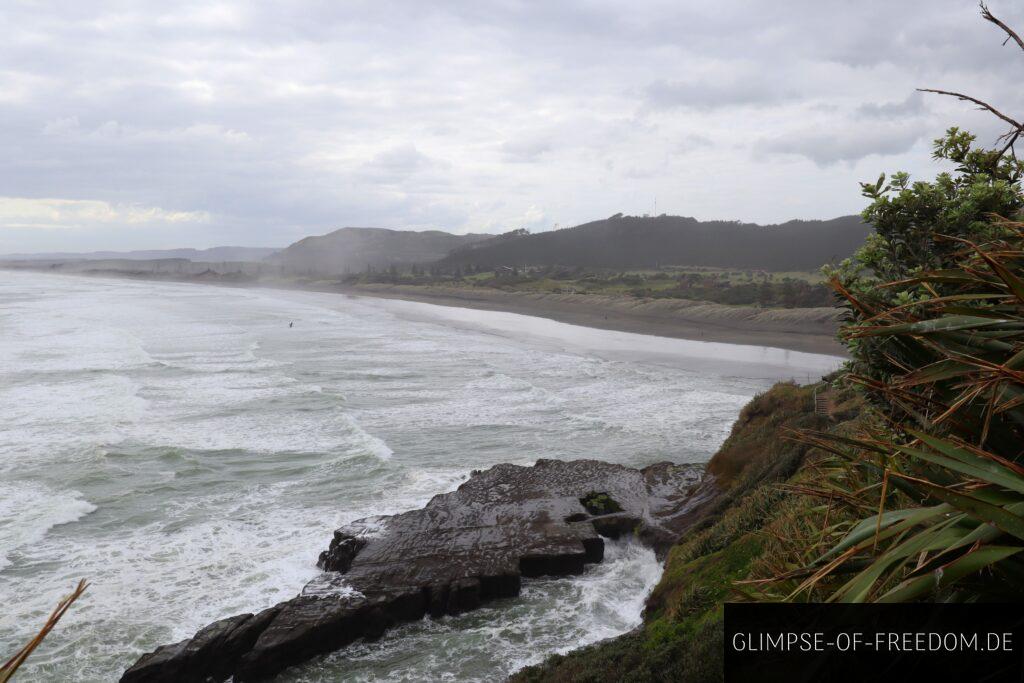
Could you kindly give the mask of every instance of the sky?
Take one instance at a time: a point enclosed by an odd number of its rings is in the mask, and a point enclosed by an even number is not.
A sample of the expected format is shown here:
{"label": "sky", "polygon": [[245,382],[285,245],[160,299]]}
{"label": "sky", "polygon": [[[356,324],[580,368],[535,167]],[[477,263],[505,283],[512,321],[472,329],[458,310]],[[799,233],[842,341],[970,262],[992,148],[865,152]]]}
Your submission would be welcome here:
{"label": "sky", "polygon": [[[931,141],[952,124],[970,128],[988,145],[1003,131],[991,118],[951,99],[915,93],[916,86],[963,90],[1024,116],[1024,55],[980,16],[971,0],[790,0],[779,2],[660,0],[541,0],[194,2],[4,0],[0,13],[0,253],[245,245],[274,247],[346,226],[498,233],[521,227],[537,232],[616,215],[655,213],[766,223],[851,215],[865,206],[857,183],[899,169],[927,179],[942,169],[930,159]],[[1024,30],[1024,5],[1014,0],[990,0],[994,14]]]}

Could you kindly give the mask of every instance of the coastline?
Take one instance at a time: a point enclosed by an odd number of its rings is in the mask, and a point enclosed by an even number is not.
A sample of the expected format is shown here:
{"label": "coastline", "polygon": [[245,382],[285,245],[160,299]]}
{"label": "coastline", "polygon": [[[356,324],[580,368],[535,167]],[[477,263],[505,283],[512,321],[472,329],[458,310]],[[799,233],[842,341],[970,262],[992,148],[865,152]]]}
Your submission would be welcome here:
{"label": "coastline", "polygon": [[[97,284],[102,285],[96,290],[105,290],[109,287],[118,288],[117,280],[140,280],[135,288],[147,291],[162,291],[169,296],[184,296],[188,298],[210,295],[217,297],[216,290],[203,293],[199,290],[186,288],[153,288],[143,285],[148,282],[168,282],[176,284],[212,284],[226,287],[300,292],[307,291],[318,291],[322,296],[311,297],[299,296],[270,296],[265,298],[275,301],[280,306],[281,301],[310,298],[330,306],[328,302],[332,299],[340,302],[349,297],[367,297],[415,301],[430,304],[452,306],[451,312],[443,315],[454,315],[462,318],[474,316],[465,309],[492,310],[501,310],[500,305],[502,301],[526,301],[525,305],[530,307],[519,312],[509,311],[517,315],[500,316],[506,318],[516,318],[520,315],[528,315],[547,320],[542,324],[549,327],[553,326],[552,320],[560,322],[566,321],[558,313],[558,304],[574,313],[584,306],[591,306],[586,312],[592,316],[601,315],[601,322],[607,321],[619,324],[632,324],[641,326],[637,330],[640,334],[653,335],[657,334],[648,323],[643,322],[645,316],[660,314],[668,317],[673,310],[680,310],[694,316],[699,312],[704,312],[704,318],[696,317],[697,321],[711,318],[710,312],[726,318],[725,314],[738,310],[734,308],[704,305],[693,302],[685,302],[666,300],[633,301],[609,297],[597,297],[586,295],[533,295],[523,292],[494,292],[500,296],[495,298],[496,302],[491,300],[477,301],[471,297],[478,305],[472,306],[466,304],[467,300],[458,296],[448,296],[448,301],[444,303],[436,299],[438,295],[445,296],[445,290],[431,292],[429,298],[423,299],[403,295],[416,295],[427,288],[406,288],[384,287],[382,292],[378,288],[344,287],[335,282],[318,281],[266,280],[253,282],[208,275],[202,277],[154,276],[152,274],[103,272],[92,271],[84,273],[72,273],[89,275],[101,279]],[[205,629],[199,632],[209,635],[223,634],[223,628],[245,627],[246,638],[259,630],[260,638],[267,627],[266,620],[277,620],[280,615],[276,607],[254,614],[250,617],[244,615],[213,623],[216,628],[208,633]],[[779,311],[756,311],[740,309],[737,314],[740,320],[754,318],[753,323],[765,324],[769,322],[775,322],[781,325],[803,319],[808,311],[792,311],[790,316],[778,316]],[[731,365],[735,360],[732,356],[750,351],[740,346],[716,349],[713,344],[704,345],[692,344],[704,349],[708,357],[699,360],[699,367],[706,368],[709,361],[729,365],[730,372],[736,369]],[[466,605],[475,605],[478,601],[483,602],[485,598],[493,597],[489,589],[485,592],[482,581],[479,591],[473,586],[460,593],[453,614],[463,611]],[[217,659],[225,659],[218,643],[213,640],[200,642],[196,661],[212,653]],[[407,306],[381,303],[371,304],[368,300],[360,306],[350,306],[339,302],[340,308],[368,308],[372,306],[387,309],[417,308],[413,305]],[[384,615],[386,623],[404,621],[411,614],[418,614],[418,607],[410,613],[386,611],[380,612]],[[447,583],[442,581],[437,595],[444,595],[444,601],[439,603],[438,609],[448,609],[448,603],[452,592]],[[607,489],[609,485],[603,484],[585,485],[580,491],[576,491],[568,497],[572,500],[580,500],[580,492],[590,490],[595,491]],[[525,335],[527,326],[541,324],[536,321],[520,320],[514,323],[517,327],[509,327],[518,334],[521,330]],[[291,629],[293,611],[288,613],[278,625],[283,629]],[[610,312],[620,306],[629,309],[634,309],[632,318]],[[158,656],[140,661],[144,668],[165,661]],[[306,607],[306,598],[296,597],[291,605],[300,611]],[[554,314],[546,316],[538,314],[538,308],[544,306],[555,309]],[[290,661],[289,657],[281,657],[270,662],[278,666]],[[645,342],[666,344],[667,342],[650,335]],[[683,537],[685,531],[681,529],[673,532],[673,536]],[[777,349],[761,349],[776,355],[783,353]],[[178,650],[163,650],[164,655],[169,656]],[[695,338],[700,341],[715,341],[704,336]],[[586,337],[585,331],[576,329],[575,334]],[[741,336],[741,343],[750,343],[750,338]],[[438,315],[438,308],[427,314],[432,317]],[[616,337],[621,335],[606,333],[598,336]],[[464,294],[471,295],[478,293],[468,289]],[[571,477],[573,483],[579,483],[579,477]],[[361,327],[357,325],[351,328],[359,333]],[[604,326],[587,325],[594,330]],[[327,294],[341,294],[343,297],[332,297]],[[384,324],[391,324],[390,319],[384,318]],[[249,300],[250,296],[237,297],[243,300]],[[759,319],[755,315],[755,311],[763,314]],[[263,296],[250,297],[262,301]],[[667,336],[687,338],[679,334]],[[297,326],[301,326],[302,320],[298,318]],[[622,499],[629,499],[630,495],[623,495]],[[662,571],[658,573],[664,578],[666,574]],[[454,306],[461,310],[456,314]],[[480,313],[477,317],[489,317]],[[695,328],[700,329],[698,324],[694,322]],[[714,501],[709,500],[705,502],[709,505]],[[285,315],[292,315],[286,309]],[[787,354],[794,357],[801,354]],[[491,292],[479,292],[486,295]],[[586,324],[570,322],[568,324]],[[604,329],[616,329],[609,326]],[[680,342],[671,342],[676,346]],[[508,467],[506,464],[497,467]],[[106,279],[107,285],[101,281]],[[463,293],[456,290],[456,294]],[[188,650],[192,653],[196,650]]]}
{"label": "coastline", "polygon": [[80,268],[0,267],[6,270],[154,281],[336,293],[350,296],[399,300],[470,309],[506,312],[543,318],[585,327],[690,340],[772,347],[802,352],[846,357],[846,349],[834,338],[842,311],[832,308],[764,309],[747,306],[734,306],[680,299],[642,299],[580,294],[516,291],[464,287],[378,284],[346,285],[336,281],[274,277],[248,278],[208,271],[198,274],[100,269],[84,269]]}
{"label": "coastline", "polygon": [[846,357],[846,349],[834,338],[841,312],[837,309],[761,309],[676,299],[636,299],[595,295],[541,293],[444,287],[397,285],[375,285],[343,286],[335,285],[320,291],[335,291],[349,295],[394,299],[481,310],[501,311],[551,319],[560,322],[594,328],[701,341],[774,347],[803,352]]}

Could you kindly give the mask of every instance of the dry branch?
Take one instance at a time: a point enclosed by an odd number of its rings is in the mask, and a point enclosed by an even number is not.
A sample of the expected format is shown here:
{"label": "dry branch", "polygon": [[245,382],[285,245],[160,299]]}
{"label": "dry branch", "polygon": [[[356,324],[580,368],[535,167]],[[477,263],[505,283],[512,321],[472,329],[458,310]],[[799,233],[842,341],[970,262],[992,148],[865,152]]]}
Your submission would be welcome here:
{"label": "dry branch", "polygon": [[82,594],[89,585],[85,580],[81,580],[74,591],[60,601],[41,629],[24,647],[0,667],[0,683],[7,683],[18,669],[61,619],[69,608]]}
{"label": "dry branch", "polygon": [[1009,35],[1003,44],[1012,39],[1024,50],[1024,42],[1019,35],[1003,22],[993,15],[985,3],[981,1],[980,6],[982,15],[984,19],[997,26]]}
{"label": "dry branch", "polygon": [[[1013,126],[1016,131],[1020,131],[1024,125],[1001,112],[991,105],[974,97],[960,93],[935,89],[919,88],[920,92],[932,93],[954,97],[962,101],[970,102],[978,105],[981,109],[986,110]],[[1011,131],[1011,134],[1015,131]]]}

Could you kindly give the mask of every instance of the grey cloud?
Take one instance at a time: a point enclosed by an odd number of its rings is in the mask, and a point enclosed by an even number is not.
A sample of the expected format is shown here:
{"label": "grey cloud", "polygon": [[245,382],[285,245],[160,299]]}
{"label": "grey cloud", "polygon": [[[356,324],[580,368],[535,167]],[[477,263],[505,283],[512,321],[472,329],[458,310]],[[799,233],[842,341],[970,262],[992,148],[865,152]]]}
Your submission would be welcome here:
{"label": "grey cloud", "polygon": [[[856,171],[848,167],[867,154],[883,155],[921,176],[934,170],[919,137],[936,137],[950,122],[985,128],[984,120],[955,103],[918,98],[915,86],[937,86],[976,91],[1012,111],[1024,105],[1016,89],[1021,62],[970,4],[955,0],[835,3],[806,1],[760,6],[744,2],[573,0],[549,3],[467,0],[448,2],[299,0],[293,3],[80,0],[75,2],[1,4],[0,19],[8,28],[0,54],[0,196],[101,202],[210,217],[203,223],[74,232],[82,247],[208,246],[218,243],[273,245],[347,224],[503,231],[542,211],[545,224],[572,224],[619,212],[643,212],[654,194],[663,210],[705,217],[770,221],[836,215],[858,199]],[[811,158],[832,187],[789,207],[773,202],[772,183],[812,183],[806,168],[778,164],[779,157]],[[53,235],[0,225],[7,251],[30,251]],[[993,0],[993,11],[1024,27],[1024,6]],[[748,189],[740,196],[727,190],[738,183]]]}
{"label": "grey cloud", "polygon": [[372,160],[363,165],[362,172],[366,177],[383,182],[392,183],[408,179],[411,175],[430,169],[442,169],[449,168],[450,164],[442,160],[433,158],[423,153],[413,143],[405,143],[390,148],[375,155]]}
{"label": "grey cloud", "polygon": [[857,107],[855,114],[860,117],[888,120],[901,120],[925,114],[928,110],[921,92],[915,91],[902,101],[881,103],[866,103]]}
{"label": "grey cloud", "polygon": [[674,148],[674,152],[678,154],[687,154],[693,151],[713,146],[714,144],[710,138],[704,135],[691,133],[684,136],[676,141]]}
{"label": "grey cloud", "polygon": [[645,90],[646,101],[655,108],[687,107],[698,109],[714,109],[731,106],[750,105],[763,105],[798,98],[797,92],[773,83],[762,78],[743,77],[723,80],[715,80],[680,82],[654,81]]}
{"label": "grey cloud", "polygon": [[919,125],[871,126],[859,126],[849,127],[840,125],[834,129],[793,131],[776,137],[762,140],[755,145],[755,153],[762,156],[779,155],[794,155],[806,158],[822,167],[843,162],[854,162],[872,155],[895,155],[907,152],[924,136],[924,129]]}
{"label": "grey cloud", "polygon": [[506,160],[514,162],[532,162],[551,150],[553,146],[552,141],[548,138],[541,135],[505,141],[501,146],[502,154]]}

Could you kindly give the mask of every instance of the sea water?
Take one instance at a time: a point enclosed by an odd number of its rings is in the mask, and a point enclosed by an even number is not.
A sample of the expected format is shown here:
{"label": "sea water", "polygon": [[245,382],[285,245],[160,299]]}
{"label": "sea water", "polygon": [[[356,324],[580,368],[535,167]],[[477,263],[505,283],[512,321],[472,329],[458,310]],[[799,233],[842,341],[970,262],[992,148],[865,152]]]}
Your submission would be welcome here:
{"label": "sea water", "polygon": [[[293,596],[317,573],[315,562],[337,526],[358,518],[412,509],[465,480],[471,471],[504,462],[531,464],[539,458],[597,458],[638,467],[659,461],[704,462],[724,440],[742,404],[777,380],[816,378],[840,362],[832,357],[747,346],[694,342],[583,328],[532,317],[321,293],[0,272],[0,660],[17,650],[80,577],[92,585],[21,671],[24,680],[113,681],[145,651],[184,638],[218,618],[265,608]],[[526,580],[521,595],[471,613],[397,627],[376,643],[360,643],[285,673],[290,681],[494,681],[531,662],[627,631],[639,624],[643,601],[661,574],[654,553],[632,542],[610,542],[604,563],[575,578]]]}

